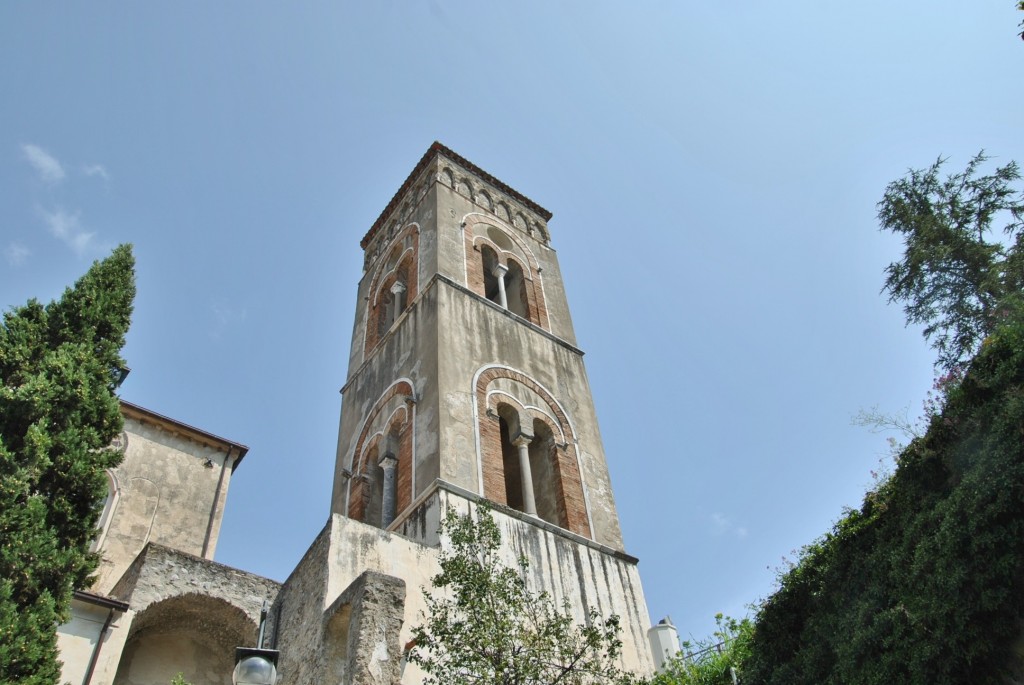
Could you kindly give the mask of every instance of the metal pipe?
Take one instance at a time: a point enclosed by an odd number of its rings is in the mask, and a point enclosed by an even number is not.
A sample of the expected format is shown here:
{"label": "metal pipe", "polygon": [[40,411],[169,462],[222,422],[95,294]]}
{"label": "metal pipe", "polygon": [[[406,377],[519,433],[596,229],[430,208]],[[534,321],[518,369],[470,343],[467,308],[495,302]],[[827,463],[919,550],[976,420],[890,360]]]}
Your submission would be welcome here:
{"label": "metal pipe", "polygon": [[93,648],[87,670],[84,676],[82,685],[90,685],[91,679],[96,665],[98,661],[100,650],[106,633],[112,621],[115,609],[111,607],[108,612],[108,615],[98,637],[96,644]]}
{"label": "metal pipe", "polygon": [[208,556],[208,551],[221,495],[223,483],[228,462],[231,456],[233,450],[233,446],[229,446],[227,453],[224,458],[219,476],[214,498],[210,511],[210,515],[204,540],[202,550],[202,558],[207,559],[212,558],[212,555]]}
{"label": "metal pipe", "polygon": [[257,648],[263,649],[263,646],[265,634],[266,620],[269,610],[269,602],[264,598],[261,609],[259,629],[257,641]]}

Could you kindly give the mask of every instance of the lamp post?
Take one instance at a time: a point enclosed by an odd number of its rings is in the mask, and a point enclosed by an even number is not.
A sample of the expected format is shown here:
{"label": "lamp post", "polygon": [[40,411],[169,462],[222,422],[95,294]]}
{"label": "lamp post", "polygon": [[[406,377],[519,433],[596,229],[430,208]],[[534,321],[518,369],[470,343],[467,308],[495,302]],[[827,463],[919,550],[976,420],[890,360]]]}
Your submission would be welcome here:
{"label": "lamp post", "polygon": [[235,660],[236,664],[232,676],[232,682],[236,685],[275,685],[277,680],[277,663],[279,655],[279,650],[265,649],[261,648],[264,640],[266,619],[269,608],[268,604],[265,600],[261,611],[259,631],[257,642],[258,647],[237,647],[235,653]]}

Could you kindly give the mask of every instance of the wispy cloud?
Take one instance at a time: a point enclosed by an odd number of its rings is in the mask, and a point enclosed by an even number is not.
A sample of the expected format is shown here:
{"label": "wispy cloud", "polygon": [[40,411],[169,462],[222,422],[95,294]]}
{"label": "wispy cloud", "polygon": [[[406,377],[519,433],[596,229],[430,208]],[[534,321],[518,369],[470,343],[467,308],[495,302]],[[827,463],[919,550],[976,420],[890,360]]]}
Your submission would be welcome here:
{"label": "wispy cloud", "polygon": [[109,180],[109,174],[103,165],[99,164],[93,164],[91,165],[84,165],[82,168],[82,173],[90,177],[100,177],[105,180]]}
{"label": "wispy cloud", "polygon": [[712,523],[714,534],[727,534],[734,535],[741,539],[747,537],[749,530],[745,527],[734,523],[730,518],[719,512],[715,512],[710,516]]}
{"label": "wispy cloud", "polygon": [[60,162],[46,151],[40,147],[33,144],[22,144],[22,151],[25,158],[44,182],[56,183],[62,180],[65,176],[65,172]]}
{"label": "wispy cloud", "polygon": [[245,321],[248,311],[244,308],[232,308],[223,303],[211,303],[211,309],[214,319],[214,326],[210,333],[211,337],[215,340],[221,339],[226,331],[230,328]]}
{"label": "wispy cloud", "polygon": [[63,242],[79,256],[83,256],[92,244],[96,233],[86,231],[81,225],[78,213],[68,213],[60,207],[52,211],[40,210],[43,220],[51,234]]}
{"label": "wispy cloud", "polygon": [[12,242],[4,250],[4,255],[8,263],[13,266],[21,266],[27,259],[31,253],[28,247],[20,243]]}

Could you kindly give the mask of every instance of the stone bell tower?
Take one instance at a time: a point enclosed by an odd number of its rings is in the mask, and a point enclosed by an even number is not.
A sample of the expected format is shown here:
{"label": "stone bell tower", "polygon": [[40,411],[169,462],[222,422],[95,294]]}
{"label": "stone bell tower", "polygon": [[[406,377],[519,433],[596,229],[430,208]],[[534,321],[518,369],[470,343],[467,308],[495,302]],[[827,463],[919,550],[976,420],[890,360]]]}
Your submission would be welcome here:
{"label": "stone bell tower", "polygon": [[360,243],[365,252],[340,423],[330,520],[275,601],[273,633],[288,683],[348,682],[356,672],[374,674],[367,682],[419,683],[423,675],[400,659],[425,608],[423,591],[437,571],[438,529],[443,510],[470,511],[481,499],[491,501],[510,565],[522,554],[529,558],[528,586],[567,603],[581,622],[591,610],[621,617],[624,667],[644,674],[654,670],[645,636],[650,624],[635,559],[625,552],[582,352],[577,346],[556,254],[550,244],[550,212],[440,144],[434,142]]}
{"label": "stone bell tower", "polygon": [[548,229],[551,213],[437,142],[429,150],[361,242],[365,252],[364,273],[360,284],[340,429],[332,511],[383,528],[405,532],[417,501],[439,480],[529,515],[532,519],[621,551],[621,535],[582,353],[576,343],[558,263]]}

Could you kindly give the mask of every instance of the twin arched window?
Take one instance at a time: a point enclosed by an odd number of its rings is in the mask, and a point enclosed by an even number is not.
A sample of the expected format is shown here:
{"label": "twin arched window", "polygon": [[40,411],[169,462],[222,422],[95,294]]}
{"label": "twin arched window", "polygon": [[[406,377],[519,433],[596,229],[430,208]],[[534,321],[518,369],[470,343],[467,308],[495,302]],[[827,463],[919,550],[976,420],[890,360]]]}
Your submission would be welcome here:
{"label": "twin arched window", "polygon": [[534,419],[528,431],[514,429],[516,422],[514,411],[507,405],[499,405],[498,414],[506,504],[512,508],[537,517],[563,528],[569,528],[564,503],[559,499],[556,444],[551,428],[542,420]]}
{"label": "twin arched window", "polygon": [[507,258],[503,264],[494,249],[484,244],[480,249],[480,256],[482,263],[484,296],[489,300],[525,319],[531,320],[527,283],[522,267],[515,259]]}
{"label": "twin arched window", "polygon": [[349,517],[385,529],[412,503],[412,439],[414,420],[411,383],[403,380],[395,383],[378,399],[365,422],[352,457],[347,509]]}
{"label": "twin arched window", "polygon": [[368,295],[364,353],[368,355],[384,337],[417,296],[418,248],[419,226],[411,223],[396,239],[386,258],[380,262],[371,282]]}
{"label": "twin arched window", "polygon": [[520,317],[543,327],[547,327],[547,316],[539,279],[540,269],[535,258],[523,239],[498,226],[469,219],[466,224],[467,285],[477,293]]}
{"label": "twin arched window", "polygon": [[476,406],[482,409],[478,420],[480,483],[482,496],[588,538],[592,536],[574,431],[562,407],[545,388],[525,374],[503,366],[491,366],[478,371],[475,384]]}

